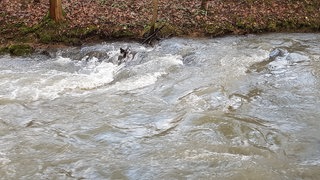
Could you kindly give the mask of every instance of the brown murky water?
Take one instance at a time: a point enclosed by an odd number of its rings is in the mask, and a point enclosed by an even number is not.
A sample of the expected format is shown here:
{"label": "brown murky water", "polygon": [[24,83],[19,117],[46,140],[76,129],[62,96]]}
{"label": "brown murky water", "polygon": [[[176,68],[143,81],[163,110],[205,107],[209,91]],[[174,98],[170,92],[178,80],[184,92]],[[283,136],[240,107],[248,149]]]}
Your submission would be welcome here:
{"label": "brown murky water", "polygon": [[[320,179],[320,34],[269,34],[256,36],[229,37],[212,39],[169,39],[152,48],[133,43],[108,43],[49,52],[50,56],[44,55],[35,55],[23,58],[4,56],[0,58],[0,179],[248,179]],[[120,66],[116,63],[120,47],[129,47],[133,53]]]}

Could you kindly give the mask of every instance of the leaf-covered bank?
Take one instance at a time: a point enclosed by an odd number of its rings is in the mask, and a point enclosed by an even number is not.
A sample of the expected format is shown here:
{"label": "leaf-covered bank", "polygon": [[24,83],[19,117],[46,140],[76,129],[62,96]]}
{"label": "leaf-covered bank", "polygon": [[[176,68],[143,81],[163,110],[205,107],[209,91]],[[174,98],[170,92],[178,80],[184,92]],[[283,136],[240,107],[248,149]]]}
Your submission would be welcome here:
{"label": "leaf-covered bank", "polygon": [[[152,1],[140,0],[62,0],[65,19],[65,23],[55,24],[47,18],[49,1],[45,0],[36,1],[32,0],[2,0],[0,3],[0,43],[2,47],[7,47],[16,43],[25,43],[33,46],[50,44],[79,45],[88,42],[104,40],[127,39],[142,40],[144,33],[148,30],[150,21],[152,16]],[[165,25],[160,32],[160,37],[179,36],[184,36],[201,37],[206,36],[211,37],[229,34],[238,34],[272,32],[320,32],[320,0],[291,0],[287,1],[277,0],[212,0],[208,2],[206,11],[201,8],[201,0],[159,0],[159,14],[157,24],[159,26]]]}

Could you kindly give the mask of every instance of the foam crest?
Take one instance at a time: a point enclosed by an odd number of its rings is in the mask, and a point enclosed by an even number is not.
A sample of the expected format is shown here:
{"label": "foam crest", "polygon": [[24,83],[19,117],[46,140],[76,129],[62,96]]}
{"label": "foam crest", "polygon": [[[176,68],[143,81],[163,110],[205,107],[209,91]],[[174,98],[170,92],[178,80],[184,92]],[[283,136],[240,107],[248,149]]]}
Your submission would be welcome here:
{"label": "foam crest", "polygon": [[[93,59],[84,66],[80,64],[83,62],[75,62],[68,58],[59,57],[54,61],[44,67],[50,69],[43,72],[42,68],[45,68],[40,66],[35,73],[25,72],[22,76],[18,74],[13,74],[14,76],[18,76],[20,80],[10,83],[13,83],[8,90],[9,92],[11,88],[11,93],[6,98],[12,99],[29,100],[34,101],[40,99],[54,99],[59,97],[65,94],[81,94],[86,92],[86,91],[101,87],[113,81],[114,74],[122,67],[118,66],[111,63],[105,62],[98,63],[98,59]],[[69,70],[71,69],[75,69],[76,66],[80,70],[74,71]]]}
{"label": "foam crest", "polygon": [[143,75],[136,76],[128,79],[124,81],[118,82],[113,86],[111,88],[112,90],[121,91],[129,91],[141,88],[154,84],[161,75],[166,74],[162,72],[156,72],[154,73],[150,73]]}
{"label": "foam crest", "polygon": [[63,87],[63,89],[78,89],[82,90],[93,89],[104,85],[107,84],[113,80],[113,76],[117,68],[114,64],[102,62],[102,63],[97,66],[93,67],[89,67],[82,69],[78,72],[67,76],[58,83],[55,85],[58,87]]}

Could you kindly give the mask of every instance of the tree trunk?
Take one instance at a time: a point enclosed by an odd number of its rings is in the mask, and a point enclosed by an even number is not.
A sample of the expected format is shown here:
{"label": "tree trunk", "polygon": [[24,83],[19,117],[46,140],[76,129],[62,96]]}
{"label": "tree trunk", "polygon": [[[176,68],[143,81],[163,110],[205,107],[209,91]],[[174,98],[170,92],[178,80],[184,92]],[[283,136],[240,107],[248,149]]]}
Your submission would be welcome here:
{"label": "tree trunk", "polygon": [[61,0],[49,0],[50,2],[50,8],[49,12],[50,14],[50,18],[56,22],[60,22],[64,19],[63,16],[62,9],[62,5]]}
{"label": "tree trunk", "polygon": [[208,7],[208,0],[202,0],[201,3],[201,7],[200,5],[201,10],[203,10],[207,11]]}
{"label": "tree trunk", "polygon": [[151,24],[150,33],[151,34],[155,32],[155,25],[157,20],[158,12],[158,0],[153,0],[153,15],[151,20]]}

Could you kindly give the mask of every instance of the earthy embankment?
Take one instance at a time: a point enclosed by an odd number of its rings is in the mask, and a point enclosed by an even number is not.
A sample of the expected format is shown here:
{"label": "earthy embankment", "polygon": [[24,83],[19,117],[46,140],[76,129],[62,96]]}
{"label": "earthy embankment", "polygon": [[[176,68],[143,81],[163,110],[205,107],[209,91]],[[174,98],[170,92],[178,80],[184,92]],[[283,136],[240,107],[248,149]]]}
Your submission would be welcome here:
{"label": "earthy embankment", "polygon": [[[62,0],[65,19],[64,23],[56,24],[48,19],[49,0],[43,0],[38,1],[33,0],[0,0],[0,47],[2,47],[2,51],[10,52],[14,52],[13,44],[26,44],[35,47],[46,45],[60,44],[65,45],[79,45],[88,42],[105,40],[126,39],[142,40],[144,33],[148,31],[150,21],[152,14],[152,0]],[[211,37],[229,34],[238,34],[272,32],[320,32],[320,0],[290,0],[286,1],[280,0],[212,0],[208,2],[207,12],[200,8],[201,0],[159,0],[159,7],[158,26],[166,25],[161,30],[159,36],[163,37],[176,36],[188,36],[197,37],[206,36]]]}

